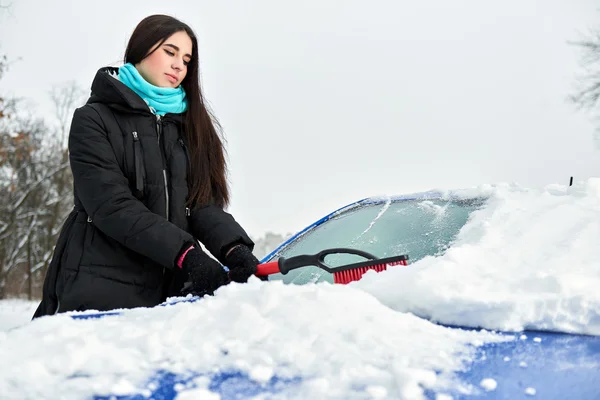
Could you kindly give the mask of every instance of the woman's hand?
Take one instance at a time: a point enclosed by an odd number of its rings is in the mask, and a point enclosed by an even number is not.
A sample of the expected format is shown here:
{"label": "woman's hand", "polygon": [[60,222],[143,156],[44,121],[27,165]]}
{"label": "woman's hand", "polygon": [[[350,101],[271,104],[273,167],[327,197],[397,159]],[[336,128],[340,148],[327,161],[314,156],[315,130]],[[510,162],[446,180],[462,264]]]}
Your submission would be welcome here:
{"label": "woman's hand", "polygon": [[214,291],[223,285],[228,283],[229,277],[222,265],[209,256],[199,248],[195,246],[190,246],[183,254],[178,265],[188,274],[191,281],[191,286],[188,291],[195,295],[202,296],[207,294],[212,296]]}
{"label": "woman's hand", "polygon": [[241,283],[247,282],[250,276],[254,275],[257,271],[257,265],[259,264],[259,260],[254,256],[249,248],[242,244],[238,244],[228,251],[225,257],[225,263],[230,270],[229,274],[230,280]]}

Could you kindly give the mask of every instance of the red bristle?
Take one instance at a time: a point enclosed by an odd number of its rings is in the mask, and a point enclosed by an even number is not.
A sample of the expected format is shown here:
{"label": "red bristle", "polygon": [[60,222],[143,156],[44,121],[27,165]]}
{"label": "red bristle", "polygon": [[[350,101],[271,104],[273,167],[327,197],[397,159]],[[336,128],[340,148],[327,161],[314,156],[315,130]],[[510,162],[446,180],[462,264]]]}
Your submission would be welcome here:
{"label": "red bristle", "polygon": [[385,270],[389,267],[400,265],[407,266],[407,260],[402,260],[386,264],[380,264],[367,267],[356,268],[351,270],[339,271],[334,273],[334,284],[347,284],[353,281],[360,280],[363,274],[370,270],[375,270],[376,272],[380,272]]}

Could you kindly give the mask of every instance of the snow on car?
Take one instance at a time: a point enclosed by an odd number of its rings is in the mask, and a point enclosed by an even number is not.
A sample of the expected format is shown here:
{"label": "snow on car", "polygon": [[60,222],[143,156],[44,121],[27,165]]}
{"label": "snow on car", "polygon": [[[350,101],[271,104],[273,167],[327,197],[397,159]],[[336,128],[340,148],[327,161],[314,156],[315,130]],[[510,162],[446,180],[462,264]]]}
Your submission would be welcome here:
{"label": "snow on car", "polygon": [[[368,271],[360,280],[344,285],[333,284],[332,276],[314,265],[269,277],[268,282],[253,278],[246,284],[229,284],[208,298],[173,298],[156,308],[61,314],[45,317],[0,333],[0,391],[2,398],[127,399],[157,398],[170,399],[320,398],[369,399],[529,398],[560,399],[564,398],[595,399],[600,392],[600,268],[600,179],[591,179],[568,187],[556,185],[537,190],[510,185],[486,185],[475,189],[368,198],[338,209],[289,239],[261,261],[266,262],[336,247],[360,249],[381,258],[402,254],[410,256],[408,266],[393,266],[382,272]],[[326,261],[335,267],[359,260],[354,255],[335,255]]]}

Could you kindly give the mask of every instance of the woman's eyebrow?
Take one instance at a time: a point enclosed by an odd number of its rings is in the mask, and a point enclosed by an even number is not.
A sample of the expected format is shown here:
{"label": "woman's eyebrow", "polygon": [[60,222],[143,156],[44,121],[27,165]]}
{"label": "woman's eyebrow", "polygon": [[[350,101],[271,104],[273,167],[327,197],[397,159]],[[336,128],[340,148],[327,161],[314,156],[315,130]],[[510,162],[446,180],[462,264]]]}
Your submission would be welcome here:
{"label": "woman's eyebrow", "polygon": [[[168,44],[168,43],[164,45],[170,47],[174,49],[178,52],[180,51],[179,47],[173,44]],[[190,54],[186,54],[184,55],[191,58],[192,56]]]}

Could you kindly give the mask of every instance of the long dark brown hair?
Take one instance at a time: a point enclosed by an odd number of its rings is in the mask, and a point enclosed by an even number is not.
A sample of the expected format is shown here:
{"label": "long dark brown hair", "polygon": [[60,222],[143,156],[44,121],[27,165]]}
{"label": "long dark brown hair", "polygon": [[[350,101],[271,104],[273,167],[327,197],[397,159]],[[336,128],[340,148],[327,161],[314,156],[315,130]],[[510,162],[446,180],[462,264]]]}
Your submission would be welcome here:
{"label": "long dark brown hair", "polygon": [[198,205],[215,204],[221,207],[229,205],[229,190],[227,180],[227,168],[221,127],[218,121],[207,107],[200,87],[198,49],[197,38],[192,29],[186,24],[170,16],[164,15],[152,15],[143,19],[136,27],[129,40],[124,57],[125,63],[137,64],[150,55],[151,51],[158,42],[157,50],[172,34],[183,31],[192,39],[192,57],[187,66],[187,73],[181,84],[186,93],[188,107],[184,121],[184,133],[190,157],[191,175],[188,179],[189,194],[188,205]]}

